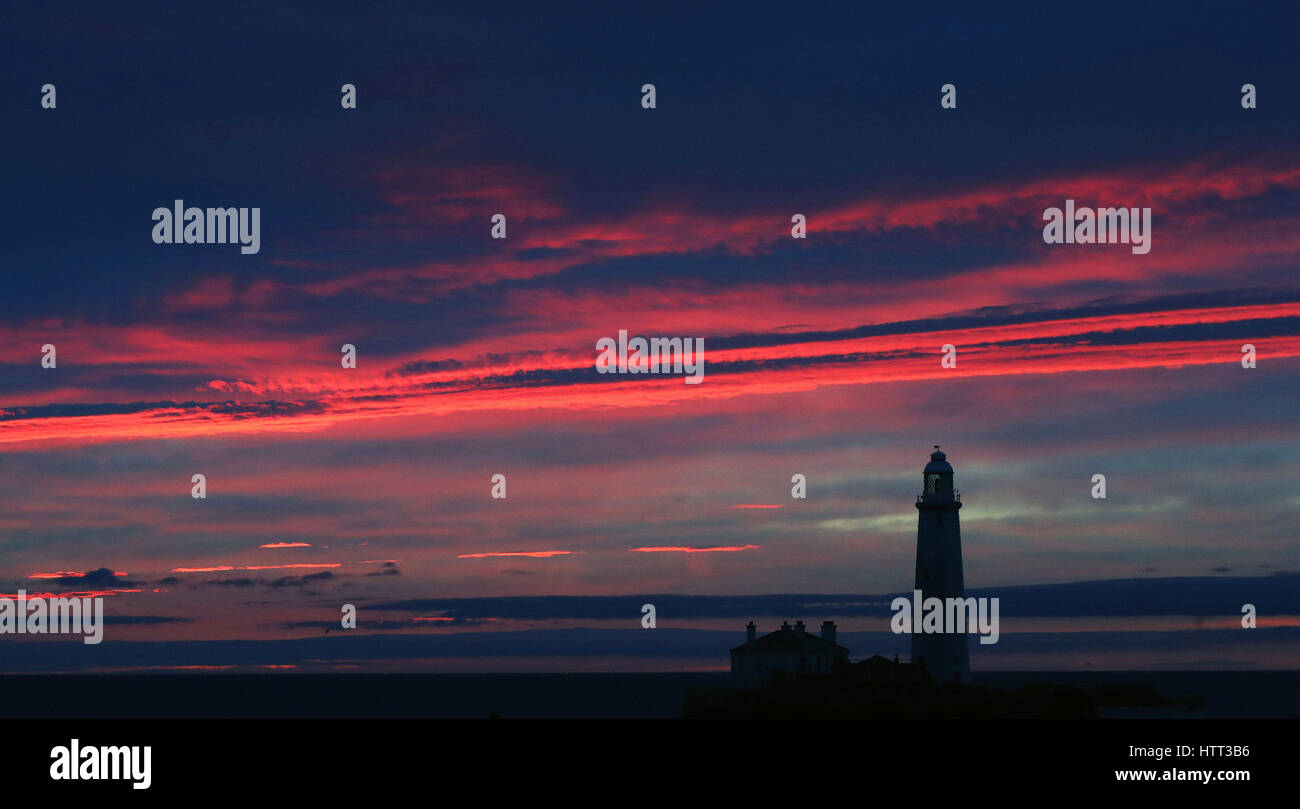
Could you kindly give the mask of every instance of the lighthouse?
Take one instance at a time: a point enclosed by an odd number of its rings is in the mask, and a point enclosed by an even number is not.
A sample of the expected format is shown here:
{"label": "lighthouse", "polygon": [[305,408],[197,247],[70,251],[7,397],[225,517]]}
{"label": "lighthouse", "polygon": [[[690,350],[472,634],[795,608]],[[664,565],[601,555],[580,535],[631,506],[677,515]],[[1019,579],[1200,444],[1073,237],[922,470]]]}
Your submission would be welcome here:
{"label": "lighthouse", "polygon": [[[921,591],[922,598],[938,597],[947,605],[949,598],[964,599],[964,587],[959,518],[960,496],[953,484],[954,470],[936,444],[935,449],[923,471],[923,492],[917,496],[918,524],[915,576],[915,589]],[[966,633],[924,633],[913,627],[911,661],[922,665],[936,684],[969,682],[969,654]],[[919,623],[919,614],[912,619]]]}

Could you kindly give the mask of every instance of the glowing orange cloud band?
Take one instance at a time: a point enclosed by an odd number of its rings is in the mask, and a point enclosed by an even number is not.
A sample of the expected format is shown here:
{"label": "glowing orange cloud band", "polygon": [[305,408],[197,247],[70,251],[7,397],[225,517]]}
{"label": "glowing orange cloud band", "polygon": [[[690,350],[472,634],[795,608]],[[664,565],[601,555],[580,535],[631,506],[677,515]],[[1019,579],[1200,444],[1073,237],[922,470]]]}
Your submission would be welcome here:
{"label": "glowing orange cloud band", "polygon": [[551,551],[515,552],[495,552],[457,555],[457,558],[478,558],[501,557],[521,557],[544,558],[581,553],[581,551],[553,550]]}
{"label": "glowing orange cloud band", "polygon": [[676,552],[689,553],[716,552],[737,552],[761,548],[755,545],[737,546],[695,547],[683,546],[665,546],[633,548],[629,551],[646,553],[659,552]]}
{"label": "glowing orange cloud band", "polygon": [[221,572],[241,570],[249,571],[283,569],[310,568],[335,568],[340,567],[342,563],[294,563],[296,564],[252,566],[219,566],[188,568],[174,568],[169,572],[178,573]]}
{"label": "glowing orange cloud band", "polygon": [[[27,576],[28,579],[52,579],[72,577],[80,577],[86,575],[86,571],[61,571],[50,573],[34,573]],[[119,572],[115,572],[111,575],[118,577],[126,577],[129,573],[123,571]]]}

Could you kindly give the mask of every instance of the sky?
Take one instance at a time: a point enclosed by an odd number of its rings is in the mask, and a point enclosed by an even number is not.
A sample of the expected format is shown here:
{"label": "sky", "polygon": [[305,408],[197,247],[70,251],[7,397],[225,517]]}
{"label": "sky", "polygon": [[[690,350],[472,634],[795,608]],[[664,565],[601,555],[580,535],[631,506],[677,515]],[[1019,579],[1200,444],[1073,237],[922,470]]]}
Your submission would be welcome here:
{"label": "sky", "polygon": [[[66,638],[0,638],[0,671],[250,670],[571,671],[723,670],[746,621],[837,620],[854,658],[908,650],[888,629],[890,596],[912,589],[920,472],[937,443],[957,470],[966,588],[1002,599],[1002,641],[972,653],[973,669],[1295,668],[1300,665],[1296,460],[1300,443],[1300,97],[1293,53],[1300,8],[1186,3],[1176,13],[1118,3],[962,7],[617,4],[461,5],[230,4],[206,13],[162,4],[15,9],[5,24],[0,336],[0,593],[101,594],[109,621],[101,647]],[[629,335],[704,338],[705,380],[597,373],[597,340]],[[151,212],[173,205],[260,207],[261,246],[154,244]],[[1151,208],[1151,247],[1044,243],[1043,210],[1076,205]],[[358,607],[357,629],[338,629],[342,604]],[[1240,628],[1242,604],[1258,606],[1259,628]],[[657,628],[641,628],[644,603],[656,603]],[[341,108],[342,84],[356,85],[356,109]],[[1242,84],[1256,86],[1257,107],[1242,109]],[[491,238],[496,213],[507,216],[507,239]],[[56,85],[57,107],[41,107],[43,84]],[[806,216],[807,238],[791,238],[793,215]],[[945,83],[956,85],[956,109],[939,104]],[[193,474],[206,476],[206,499],[191,497]],[[807,498],[791,497],[793,475],[805,475]],[[356,368],[341,365],[342,345],[356,346]],[[1093,475],[1106,475],[1107,497],[1093,498]],[[56,346],[57,367],[42,367],[44,345]]]}

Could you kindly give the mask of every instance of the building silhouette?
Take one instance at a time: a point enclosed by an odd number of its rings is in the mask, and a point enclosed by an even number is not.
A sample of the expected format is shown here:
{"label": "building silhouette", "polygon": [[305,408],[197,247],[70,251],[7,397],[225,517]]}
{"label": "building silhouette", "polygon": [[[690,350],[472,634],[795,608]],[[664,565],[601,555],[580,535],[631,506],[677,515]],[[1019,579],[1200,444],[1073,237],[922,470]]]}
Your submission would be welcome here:
{"label": "building silhouette", "polygon": [[[819,636],[807,632],[801,619],[792,627],[787,620],[779,629],[758,638],[755,622],[748,622],[745,644],[730,649],[732,682],[743,688],[757,688],[770,683],[779,673],[785,678],[835,675],[843,681],[877,684],[922,684],[969,683],[969,651],[967,633],[921,632],[922,614],[913,614],[911,660],[907,664],[878,655],[850,664],[849,649],[837,643],[835,622],[824,620]],[[960,495],[953,485],[954,470],[937,444],[923,472],[923,492],[917,496],[918,526],[914,589],[920,591],[923,602],[935,597],[946,605],[949,599],[964,599],[964,583],[959,524]]]}
{"label": "building silhouette", "polygon": [[[960,495],[953,485],[954,470],[937,444],[923,472],[923,493],[917,496],[918,526],[915,577],[915,589],[920,590],[923,600],[934,597],[944,600],[965,597],[959,521]],[[969,658],[968,639],[966,633],[918,633],[921,615],[912,615],[913,627],[911,660],[925,669],[935,684],[969,682]]]}
{"label": "building silhouette", "polygon": [[836,625],[828,620],[823,622],[820,636],[807,632],[803,621],[799,619],[793,627],[786,620],[779,629],[758,638],[754,621],[747,623],[747,643],[731,649],[731,670],[733,681],[743,687],[756,687],[766,684],[779,672],[787,676],[831,674],[839,665],[847,664],[849,649],[836,643]]}

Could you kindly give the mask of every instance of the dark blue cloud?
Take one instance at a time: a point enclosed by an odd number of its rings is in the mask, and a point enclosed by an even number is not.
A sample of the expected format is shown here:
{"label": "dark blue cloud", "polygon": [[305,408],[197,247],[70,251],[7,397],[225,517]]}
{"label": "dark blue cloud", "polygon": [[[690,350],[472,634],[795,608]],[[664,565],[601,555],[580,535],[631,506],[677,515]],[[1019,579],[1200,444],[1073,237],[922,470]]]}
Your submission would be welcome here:
{"label": "dark blue cloud", "polygon": [[[1300,106],[1292,56],[1299,8],[1285,1],[1262,4],[1247,14],[1225,2],[1168,10],[1116,2],[1050,7],[1028,3],[978,11],[958,2],[918,9],[844,3],[800,15],[778,2],[749,4],[744,13],[683,3],[605,6],[508,3],[479,8],[415,5],[371,11],[341,3],[291,4],[219,15],[182,13],[162,2],[123,8],[15,8],[0,36],[10,67],[0,79],[0,95],[17,104],[6,118],[6,151],[26,156],[6,174],[6,287],[0,314],[38,317],[76,312],[102,322],[132,322],[152,299],[217,269],[237,281],[314,277],[271,263],[276,257],[324,261],[338,273],[465,254],[465,239],[382,240],[355,252],[355,233],[392,210],[372,182],[375,168],[424,154],[446,165],[514,164],[554,178],[566,204],[580,219],[636,210],[647,200],[688,198],[720,213],[751,206],[817,208],[873,191],[918,193],[992,179],[1040,177],[1074,169],[1185,159],[1205,149],[1252,154],[1260,143],[1285,143],[1295,132]],[[178,197],[197,204],[259,205],[265,216],[262,254],[243,258],[224,249],[161,249],[149,243],[149,211]],[[940,84],[957,83],[960,107],[935,124]],[[340,115],[337,87],[348,80],[360,88],[357,114]],[[1246,80],[1260,87],[1260,107],[1245,116],[1236,101]],[[59,85],[59,110],[40,110],[38,88],[49,80]],[[658,86],[659,106],[651,115],[639,107],[639,87],[649,80]]]}
{"label": "dark blue cloud", "polygon": [[[1239,616],[1242,604],[1253,603],[1261,613],[1276,615],[1300,614],[1300,573],[1280,573],[1261,577],[1192,577],[1127,579],[969,589],[968,597],[998,597],[1002,617],[1109,617],[1170,615]],[[413,599],[369,604],[366,609],[381,611],[438,612],[454,617],[529,620],[625,620],[640,613],[641,604],[654,603],[661,621],[727,618],[814,618],[818,616],[891,616],[890,602],[897,596],[912,597],[909,592],[874,594],[809,594],[730,596],[654,594],[623,596],[545,596]]]}

